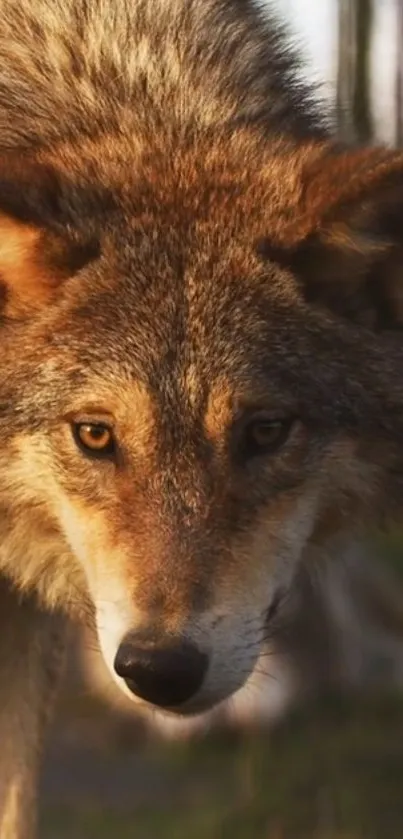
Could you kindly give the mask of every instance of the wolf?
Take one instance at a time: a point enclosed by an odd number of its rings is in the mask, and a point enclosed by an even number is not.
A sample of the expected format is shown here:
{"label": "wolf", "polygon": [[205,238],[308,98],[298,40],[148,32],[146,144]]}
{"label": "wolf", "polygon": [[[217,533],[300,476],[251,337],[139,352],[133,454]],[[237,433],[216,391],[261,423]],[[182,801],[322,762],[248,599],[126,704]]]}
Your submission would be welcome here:
{"label": "wolf", "polygon": [[2,839],[31,839],[35,830],[36,777],[65,637],[65,617],[94,621],[105,662],[123,692],[162,713],[187,717],[209,711],[250,684],[262,663],[273,624],[300,568],[313,569],[361,551],[369,525],[400,514],[403,482],[402,265],[403,152],[341,144],[316,96],[301,82],[299,63],[282,28],[251,0],[0,0],[0,275],[1,279],[0,452],[1,741],[0,832]]}

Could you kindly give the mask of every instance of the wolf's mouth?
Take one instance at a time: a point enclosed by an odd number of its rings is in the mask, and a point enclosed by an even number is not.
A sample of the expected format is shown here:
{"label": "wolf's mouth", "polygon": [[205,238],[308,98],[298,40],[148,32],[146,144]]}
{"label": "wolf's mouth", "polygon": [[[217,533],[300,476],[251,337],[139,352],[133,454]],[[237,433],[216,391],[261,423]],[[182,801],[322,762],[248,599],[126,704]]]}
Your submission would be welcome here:
{"label": "wolf's mouth", "polygon": [[267,611],[265,623],[267,628],[271,624],[278,613],[281,605],[284,600],[285,600],[286,592],[281,589],[274,597]]}

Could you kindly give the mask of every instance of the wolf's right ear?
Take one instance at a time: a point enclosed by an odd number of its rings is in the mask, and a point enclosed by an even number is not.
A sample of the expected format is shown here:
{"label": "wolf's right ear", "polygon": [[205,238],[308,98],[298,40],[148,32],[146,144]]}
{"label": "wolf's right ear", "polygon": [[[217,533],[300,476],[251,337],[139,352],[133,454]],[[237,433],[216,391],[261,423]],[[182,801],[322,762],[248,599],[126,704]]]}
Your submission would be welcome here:
{"label": "wolf's right ear", "polygon": [[277,258],[289,267],[300,282],[301,290],[308,301],[340,316],[377,330],[403,329],[403,151],[380,148],[349,149],[345,150],[312,146],[303,157],[295,178],[295,200],[291,210],[277,226],[277,238],[273,240],[277,250]]}
{"label": "wolf's right ear", "polygon": [[9,317],[23,315],[42,306],[55,294],[62,283],[99,255],[99,243],[96,237],[87,231],[78,230],[71,221],[72,215],[68,202],[66,188],[58,174],[52,167],[15,156],[7,156],[0,160],[0,283],[2,287],[3,314]]}

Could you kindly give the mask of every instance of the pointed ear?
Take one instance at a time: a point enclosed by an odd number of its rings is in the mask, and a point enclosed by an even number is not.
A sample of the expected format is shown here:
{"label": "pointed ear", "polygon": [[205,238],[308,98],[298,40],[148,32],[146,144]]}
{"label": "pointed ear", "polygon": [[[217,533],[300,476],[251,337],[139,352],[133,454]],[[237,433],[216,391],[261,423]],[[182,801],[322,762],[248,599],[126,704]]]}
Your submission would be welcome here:
{"label": "pointed ear", "polygon": [[328,308],[340,315],[376,329],[403,327],[403,152],[380,149],[325,152],[302,168],[298,203],[291,217],[278,228],[277,241],[273,243],[302,284],[306,299]]}
{"label": "pointed ear", "polygon": [[9,156],[0,160],[0,277],[2,314],[13,318],[39,308],[52,298],[61,284],[99,254],[99,245],[93,237],[73,225],[66,201],[66,186],[52,168],[31,160]]}

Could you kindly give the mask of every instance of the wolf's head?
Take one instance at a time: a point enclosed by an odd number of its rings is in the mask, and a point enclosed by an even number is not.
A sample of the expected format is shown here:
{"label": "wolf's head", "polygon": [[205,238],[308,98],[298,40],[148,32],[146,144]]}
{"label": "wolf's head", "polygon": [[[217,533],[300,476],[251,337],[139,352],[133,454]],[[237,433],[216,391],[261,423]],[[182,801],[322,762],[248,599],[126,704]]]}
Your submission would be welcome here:
{"label": "wolf's head", "polygon": [[185,715],[208,708],[238,690],[258,668],[275,610],[298,565],[316,545],[326,545],[334,533],[384,511],[399,495],[403,397],[401,380],[402,266],[403,155],[380,150],[343,152],[323,145],[266,144],[241,130],[231,136],[183,144],[170,151],[157,144],[143,152],[114,144],[59,151],[52,159],[2,159],[0,177],[0,269],[2,281],[1,450],[0,480],[4,527],[2,566],[22,584],[46,588],[46,596],[92,602],[104,657],[122,687],[151,704]]}

